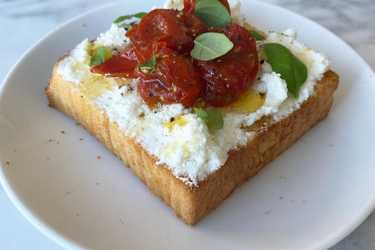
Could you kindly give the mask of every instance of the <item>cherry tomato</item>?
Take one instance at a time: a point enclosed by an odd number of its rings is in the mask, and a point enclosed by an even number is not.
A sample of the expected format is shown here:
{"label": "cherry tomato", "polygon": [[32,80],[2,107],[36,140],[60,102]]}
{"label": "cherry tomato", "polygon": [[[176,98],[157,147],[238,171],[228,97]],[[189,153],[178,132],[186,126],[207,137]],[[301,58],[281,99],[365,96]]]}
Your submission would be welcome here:
{"label": "cherry tomato", "polygon": [[202,33],[206,32],[209,30],[207,26],[197,17],[195,15],[191,15],[187,14],[184,13],[182,17],[185,27],[186,25],[187,30],[187,34],[193,38],[193,39]]}
{"label": "cherry tomato", "polygon": [[255,81],[258,70],[258,60],[256,55],[246,54],[230,54],[224,58],[213,62],[198,62],[202,79],[205,81],[205,85],[204,89],[203,98],[205,101],[213,106],[219,107],[228,105],[236,101],[241,94]]}
{"label": "cherry tomato", "polygon": [[187,107],[192,106],[201,95],[202,85],[199,77],[192,63],[187,57],[180,55],[168,50],[161,50],[157,60],[157,67],[154,72],[141,74],[140,84],[138,86],[139,93],[149,106],[153,106],[159,102],[168,104],[175,103],[180,103]]}
{"label": "cherry tomato", "polygon": [[224,29],[224,34],[234,43],[235,47],[235,51],[240,51],[243,53],[256,53],[257,50],[256,45],[256,41],[250,34],[250,32],[241,26],[237,24],[231,24]]}
{"label": "cherry tomato", "polygon": [[134,71],[136,68],[138,64],[135,54],[133,50],[129,49],[122,54],[116,55],[114,55],[109,59],[102,64],[98,65],[95,66],[91,68],[91,72],[99,74],[104,74],[116,77],[121,77],[132,78],[136,77],[136,75]]}
{"label": "cherry tomato", "polygon": [[184,0],[184,10],[183,8],[184,13],[189,14],[187,15],[191,15],[194,14],[195,8],[196,0]]}
{"label": "cherry tomato", "polygon": [[256,78],[259,69],[259,65],[256,47],[256,43],[247,30],[236,24],[233,24],[226,28],[224,32],[228,37],[234,43],[234,47],[230,53],[223,57],[212,61],[205,62],[201,61],[197,61],[196,64],[199,69],[201,77],[204,81],[204,88],[203,99],[208,103],[214,106],[225,106],[230,104],[237,100],[239,96],[253,84]]}
{"label": "cherry tomato", "polygon": [[183,21],[183,14],[177,10],[163,9],[157,9],[152,11],[142,18],[141,22],[130,30],[127,35],[138,49],[142,48],[145,49],[149,48],[154,42],[165,42],[168,48],[181,52],[189,52],[193,47],[193,38],[189,35],[190,31],[185,25]]}

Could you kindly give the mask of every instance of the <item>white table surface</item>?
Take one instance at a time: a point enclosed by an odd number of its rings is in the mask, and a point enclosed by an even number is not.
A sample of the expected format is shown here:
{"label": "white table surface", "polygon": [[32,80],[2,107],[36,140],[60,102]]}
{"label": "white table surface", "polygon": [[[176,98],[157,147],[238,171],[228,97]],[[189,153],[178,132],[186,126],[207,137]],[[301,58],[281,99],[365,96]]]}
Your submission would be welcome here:
{"label": "white table surface", "polygon": [[[44,0],[0,0],[0,50],[1,54],[0,67],[0,83],[13,65],[25,51],[49,31],[54,28],[60,23],[74,16],[103,3],[99,0],[66,0],[62,1]],[[338,35],[354,47],[359,54],[375,69],[375,27],[374,22],[375,0],[304,0],[265,0],[292,10],[310,18],[325,26]],[[43,235],[22,217],[10,202],[0,186],[0,249],[52,250],[61,248]],[[373,214],[353,233],[330,250],[368,250],[375,249],[375,218]]]}

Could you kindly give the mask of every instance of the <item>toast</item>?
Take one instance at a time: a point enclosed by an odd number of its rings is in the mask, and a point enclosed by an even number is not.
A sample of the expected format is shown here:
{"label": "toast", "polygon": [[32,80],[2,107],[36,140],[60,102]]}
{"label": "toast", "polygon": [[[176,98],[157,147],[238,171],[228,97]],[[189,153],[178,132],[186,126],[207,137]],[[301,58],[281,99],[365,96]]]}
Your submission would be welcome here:
{"label": "toast", "polygon": [[58,73],[55,66],[51,79],[46,91],[50,106],[73,118],[85,128],[109,149],[112,153],[120,158],[145,184],[150,190],[172,208],[176,215],[186,223],[191,225],[195,224],[218,206],[239,186],[251,177],[255,175],[267,164],[283,152],[312,127],[327,116],[333,103],[333,95],[338,85],[339,77],[332,71],[327,71],[322,79],[316,84],[314,93],[296,110],[281,120],[275,121],[269,117],[263,117],[247,129],[256,133],[255,137],[239,149],[230,151],[228,159],[222,167],[195,186],[186,185],[181,179],[176,178],[166,166],[160,166],[157,159],[151,155],[138,143],[132,138],[126,136],[115,122],[110,121],[108,115],[97,107],[94,102],[85,96],[76,85],[63,79]]}

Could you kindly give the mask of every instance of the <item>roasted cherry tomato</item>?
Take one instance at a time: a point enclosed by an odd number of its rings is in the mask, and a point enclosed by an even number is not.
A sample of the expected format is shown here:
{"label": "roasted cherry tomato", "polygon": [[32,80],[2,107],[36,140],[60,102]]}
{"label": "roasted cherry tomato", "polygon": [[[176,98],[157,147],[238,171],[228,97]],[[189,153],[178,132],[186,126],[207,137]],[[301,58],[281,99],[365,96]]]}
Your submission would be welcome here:
{"label": "roasted cherry tomato", "polygon": [[138,86],[139,93],[149,106],[153,106],[159,102],[168,104],[173,103],[180,103],[188,107],[192,106],[201,95],[202,85],[199,77],[191,61],[186,57],[167,49],[164,49],[159,52],[157,60],[157,66],[154,72],[141,74],[140,84]]}
{"label": "roasted cherry tomato", "polygon": [[204,81],[204,88],[203,99],[208,103],[214,106],[225,106],[230,104],[237,100],[240,95],[254,83],[259,69],[259,65],[256,47],[256,41],[252,38],[247,30],[236,24],[233,24],[225,29],[225,34],[231,39],[234,44],[234,47],[230,53],[223,57],[212,61],[205,62],[201,61],[197,61],[196,64],[199,69],[201,77]]}
{"label": "roasted cherry tomato", "polygon": [[191,33],[188,27],[185,26],[182,13],[176,10],[164,9],[156,9],[144,16],[139,24],[134,26],[127,34],[127,35],[131,40],[138,51],[150,49],[153,43],[165,42],[168,48],[172,49],[181,53],[188,52],[193,48],[193,38],[189,34]]}
{"label": "roasted cherry tomato", "polygon": [[234,50],[238,52],[240,51],[243,53],[256,53],[257,51],[256,45],[256,41],[250,34],[250,32],[241,26],[237,24],[231,24],[224,29],[224,34],[233,42],[235,46]]}
{"label": "roasted cherry tomato", "polygon": [[219,107],[228,105],[236,101],[241,94],[249,88],[256,78],[258,70],[258,60],[256,55],[252,54],[237,54],[233,53],[221,59],[211,62],[198,62],[197,64],[200,70],[201,76],[205,83],[203,98],[210,105]]}
{"label": "roasted cherry tomato", "polygon": [[195,10],[195,6],[196,0],[184,0],[184,10],[183,8],[184,13],[188,14],[189,15],[193,15]]}
{"label": "roasted cherry tomato", "polygon": [[99,74],[104,74],[117,77],[121,77],[132,78],[137,77],[135,70],[139,63],[136,56],[135,52],[131,47],[120,54],[114,55],[109,59],[102,64],[95,66],[91,68],[91,72]]}
{"label": "roasted cherry tomato", "polygon": [[199,35],[209,30],[207,26],[197,17],[194,15],[189,15],[184,13],[182,16],[183,21],[185,26],[187,29],[187,34],[193,38],[194,39]]}

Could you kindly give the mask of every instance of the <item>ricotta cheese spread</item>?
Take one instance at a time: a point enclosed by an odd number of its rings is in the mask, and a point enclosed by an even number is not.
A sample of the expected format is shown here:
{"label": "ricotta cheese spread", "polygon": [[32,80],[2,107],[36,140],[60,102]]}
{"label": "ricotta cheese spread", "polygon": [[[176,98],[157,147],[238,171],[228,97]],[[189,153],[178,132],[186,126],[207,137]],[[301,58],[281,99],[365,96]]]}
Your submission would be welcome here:
{"label": "ricotta cheese spread", "polygon": [[120,50],[126,48],[129,43],[130,42],[128,37],[126,37],[126,30],[123,28],[115,24],[112,24],[112,25],[108,31],[99,35],[99,36],[95,42],[98,45],[104,46],[117,49]]}
{"label": "ricotta cheese spread", "polygon": [[[226,112],[224,118],[224,127],[214,133],[210,132],[203,121],[189,109],[180,104],[160,105],[152,109],[145,103],[138,93],[137,86],[138,80],[134,79],[127,84],[120,87],[115,85],[110,90],[106,90],[92,100],[97,107],[107,114],[110,120],[118,125],[125,134],[138,142],[145,150],[158,159],[158,164],[169,168],[176,177],[184,181],[187,185],[196,186],[201,181],[224,165],[228,157],[229,152],[245,145],[255,136],[254,132],[249,132],[241,128],[251,125],[264,116],[271,116],[276,122],[300,107],[314,92],[315,85],[329,68],[329,62],[323,55],[312,50],[296,40],[296,35],[291,29],[282,33],[270,32],[264,42],[274,42],[282,44],[286,47],[308,67],[308,78],[302,87],[298,98],[289,97],[286,82],[277,73],[273,72],[271,67],[267,62],[263,63],[257,83],[253,86],[253,90],[265,95],[264,104],[254,112],[248,113],[242,113],[230,111]],[[58,65],[57,71],[65,80],[77,85],[91,73],[88,66],[90,58],[90,42],[86,39],[73,50],[68,57],[64,58]],[[121,49],[129,45],[130,41],[125,35],[126,31],[114,23],[108,32],[101,34],[94,43],[112,48]],[[240,6],[238,1],[231,1],[234,19],[242,23],[244,19],[240,14]],[[183,9],[183,0],[168,0],[164,8]]]}
{"label": "ricotta cheese spread", "polygon": [[73,83],[79,85],[82,80],[90,73],[90,69],[88,63],[90,59],[90,55],[89,53],[90,47],[90,43],[88,39],[83,40],[76,48],[71,51],[70,55],[65,57],[59,64],[57,69],[57,73],[62,76],[65,80]]}

